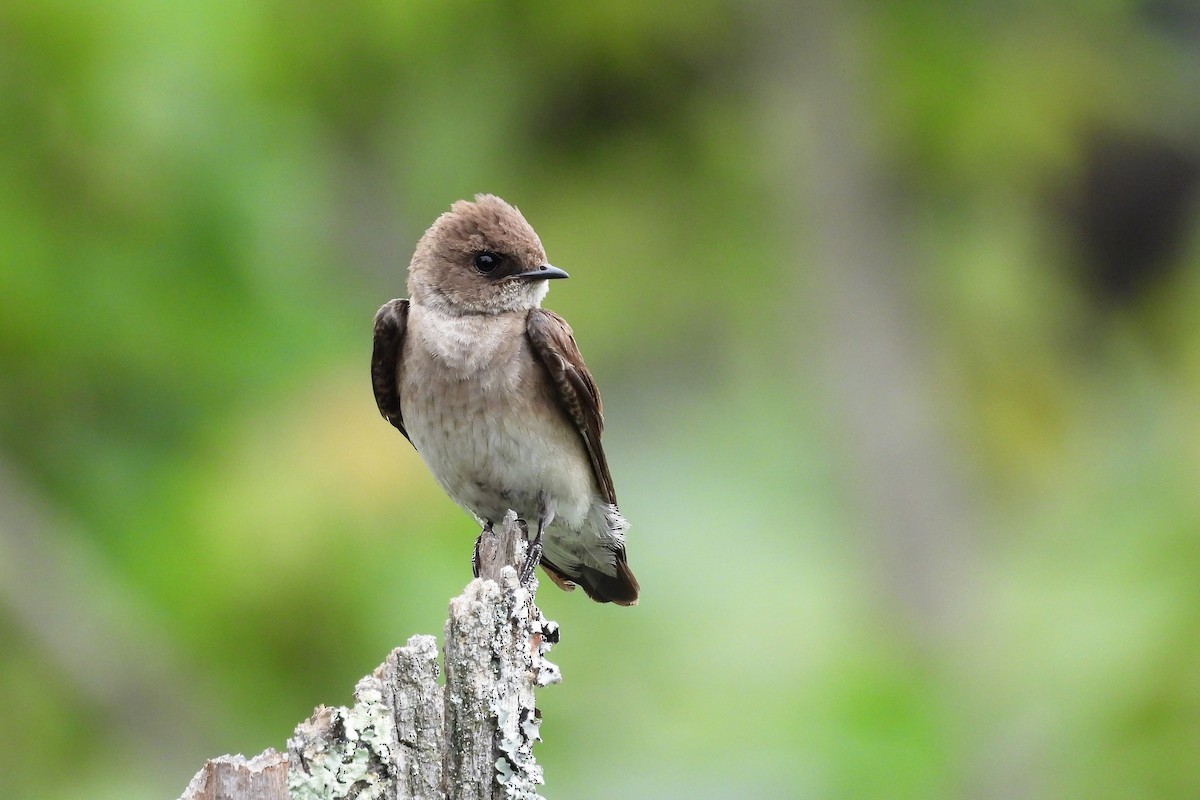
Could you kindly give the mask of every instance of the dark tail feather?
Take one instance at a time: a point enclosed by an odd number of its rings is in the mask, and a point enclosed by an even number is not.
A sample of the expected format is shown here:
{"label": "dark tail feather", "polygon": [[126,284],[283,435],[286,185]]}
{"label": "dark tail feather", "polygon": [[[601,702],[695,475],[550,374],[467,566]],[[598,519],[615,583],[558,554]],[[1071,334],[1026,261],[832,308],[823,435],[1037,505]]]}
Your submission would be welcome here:
{"label": "dark tail feather", "polygon": [[611,576],[585,565],[580,566],[579,575],[568,575],[560,568],[543,558],[540,564],[554,583],[566,591],[570,591],[578,584],[592,600],[603,603],[610,602],[624,606],[632,606],[638,603],[640,586],[628,566],[623,553],[618,553],[616,561],[617,576]]}

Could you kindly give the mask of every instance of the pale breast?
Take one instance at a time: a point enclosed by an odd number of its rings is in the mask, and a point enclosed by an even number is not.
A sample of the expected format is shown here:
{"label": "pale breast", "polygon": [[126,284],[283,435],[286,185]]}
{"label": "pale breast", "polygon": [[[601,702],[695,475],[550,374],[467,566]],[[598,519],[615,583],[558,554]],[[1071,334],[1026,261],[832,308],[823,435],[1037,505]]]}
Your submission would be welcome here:
{"label": "pale breast", "polygon": [[578,435],[555,401],[542,368],[535,361],[524,332],[525,313],[490,316],[451,317],[414,305],[411,309],[398,378],[403,418],[411,439],[440,485],[457,503],[481,518],[498,520],[510,506],[527,519],[536,519],[538,493],[544,491],[555,503],[562,522],[579,525],[596,491],[589,461]]}

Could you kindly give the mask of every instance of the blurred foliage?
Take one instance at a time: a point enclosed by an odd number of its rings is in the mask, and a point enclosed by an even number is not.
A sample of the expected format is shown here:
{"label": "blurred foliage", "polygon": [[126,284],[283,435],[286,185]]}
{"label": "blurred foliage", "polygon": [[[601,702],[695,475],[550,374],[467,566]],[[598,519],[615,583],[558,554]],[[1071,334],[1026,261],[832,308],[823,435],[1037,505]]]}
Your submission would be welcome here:
{"label": "blurred foliage", "polygon": [[[629,612],[544,588],[539,599],[565,632],[556,653],[567,682],[542,693],[547,741],[539,747],[551,797],[1193,797],[1200,793],[1200,414],[1200,14],[1186,0],[840,4],[808,17],[784,3],[227,2],[181,3],[30,0],[0,5],[0,300],[0,639],[0,796],[172,798],[209,755],[279,746],[316,703],[346,703],[351,685],[412,633],[440,631],[446,602],[465,583],[473,523],[440,494],[411,448],[377,417],[366,377],[371,316],[382,301],[404,294],[404,267],[418,235],[452,200],[489,190],[519,204],[571,281],[555,286],[547,304],[570,319],[606,397],[609,449],[645,601]],[[907,257],[898,284],[922,345],[928,407],[966,486],[960,621],[929,632],[889,587],[923,579],[890,559],[860,507],[864,497],[820,349],[823,295],[806,242],[817,224],[787,194],[807,179],[780,120],[827,114],[804,90],[781,57],[815,38],[853,55],[858,135]],[[29,601],[39,586],[57,602]]]}

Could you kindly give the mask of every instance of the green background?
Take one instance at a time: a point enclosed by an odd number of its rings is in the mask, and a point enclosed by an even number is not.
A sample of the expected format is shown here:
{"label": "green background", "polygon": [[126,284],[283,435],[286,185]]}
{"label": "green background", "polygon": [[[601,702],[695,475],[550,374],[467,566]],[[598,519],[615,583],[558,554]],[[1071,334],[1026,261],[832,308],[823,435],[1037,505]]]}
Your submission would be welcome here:
{"label": "green background", "polygon": [[563,635],[553,655],[566,681],[540,693],[546,741],[537,747],[550,798],[1155,798],[1200,796],[1200,403],[1200,16],[1191,2],[583,3],[28,0],[0,5],[0,756],[0,796],[7,798],[174,798],[208,756],[280,747],[316,704],[346,704],[354,683],[413,633],[440,633],[447,601],[465,585],[475,525],[437,489],[408,443],[378,417],[368,381],[371,315],[388,298],[404,295],[405,266],[420,232],[455,199],[492,191],[520,207],[571,280],[554,284],[546,305],[568,317],[605,397],[608,452],[644,597],[635,610],[596,605],[545,583],[538,598]]}

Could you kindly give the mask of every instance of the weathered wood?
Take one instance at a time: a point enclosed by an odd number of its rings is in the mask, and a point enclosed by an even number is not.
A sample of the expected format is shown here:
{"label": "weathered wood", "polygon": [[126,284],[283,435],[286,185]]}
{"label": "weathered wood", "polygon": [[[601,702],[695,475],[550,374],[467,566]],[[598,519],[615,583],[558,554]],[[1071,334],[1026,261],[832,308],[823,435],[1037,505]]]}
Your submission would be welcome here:
{"label": "weathered wood", "polygon": [[385,685],[392,694],[390,701],[394,710],[397,741],[397,797],[415,800],[430,800],[443,797],[442,786],[445,745],[442,691],[438,684],[439,667],[437,642],[433,636],[419,635],[409,639],[408,646],[394,650],[386,663]]}
{"label": "weathered wood", "polygon": [[[498,800],[502,798],[538,798],[535,787],[543,782],[542,771],[532,756],[532,744],[539,739],[540,715],[534,704],[534,688],[561,680],[556,667],[544,659],[545,652],[558,640],[557,624],[545,620],[533,602],[536,580],[528,587],[520,586],[514,565],[524,559],[526,544],[512,511],[494,535],[485,531],[478,546],[480,575],[462,595],[452,601],[445,631],[446,701],[446,729],[450,745],[446,767],[446,796],[452,800]],[[499,580],[485,579],[498,572]]]}
{"label": "weathered wood", "polygon": [[201,770],[197,772],[179,800],[287,800],[288,756],[271,748],[248,761],[243,755],[228,755],[209,760]]}
{"label": "weathered wood", "polygon": [[[534,705],[534,689],[562,680],[557,668],[544,657],[559,636],[556,623],[545,620],[534,603],[537,579],[522,587],[517,578],[517,568],[526,555],[525,529],[511,511],[500,526],[482,534],[478,549],[479,574],[451,604],[445,628],[445,687],[438,685],[437,643],[432,636],[413,636],[404,647],[396,648],[375,671],[358,682],[351,707],[318,707],[311,717],[296,728],[285,755],[269,750],[248,763],[241,756],[212,759],[194,778],[181,800],[333,800],[344,797],[359,800],[498,800],[503,797],[536,800],[543,775],[532,754],[533,743],[539,739],[540,716]],[[272,769],[271,795],[243,775],[268,768]]]}

